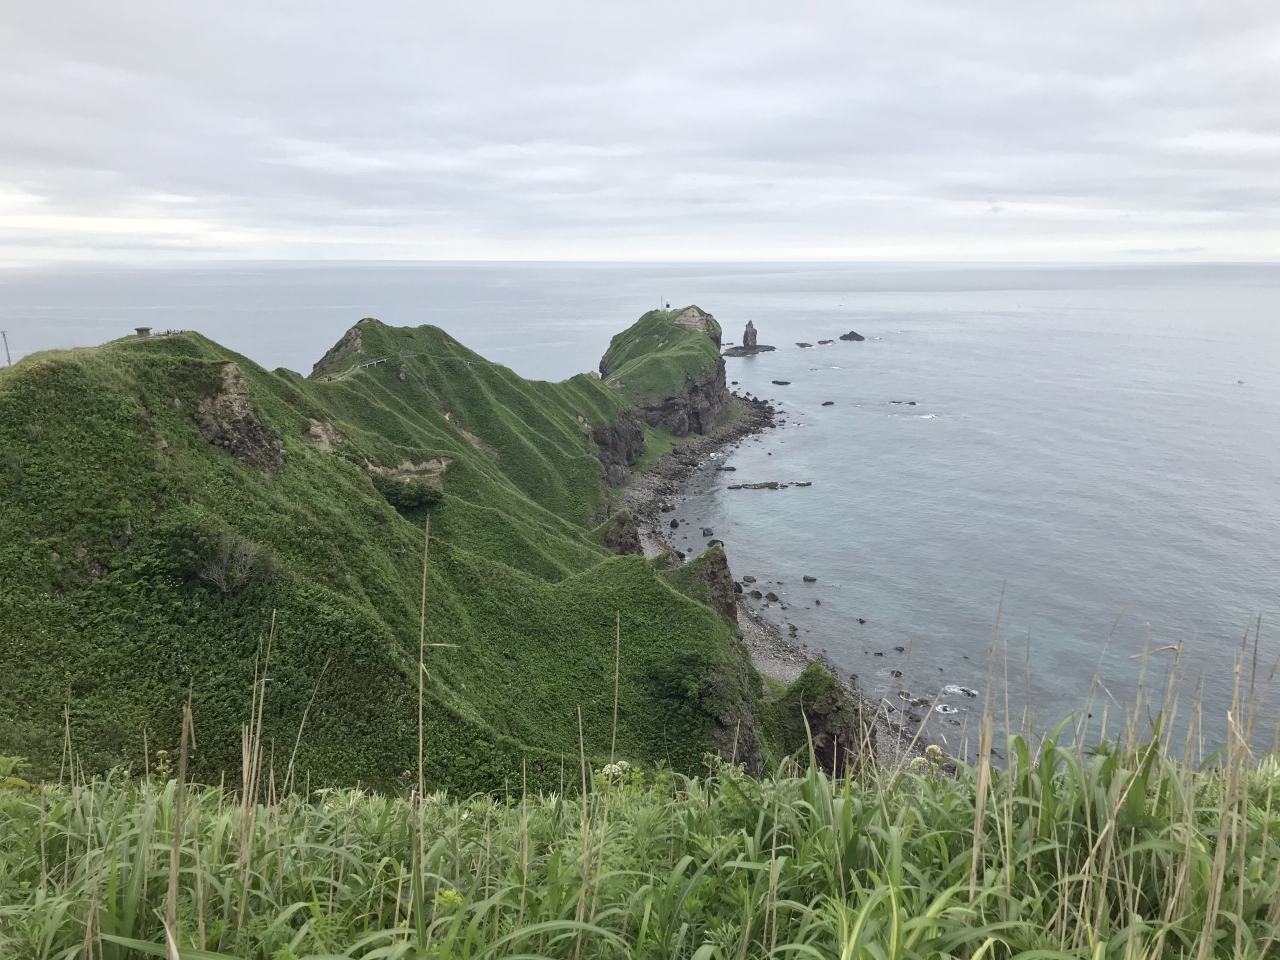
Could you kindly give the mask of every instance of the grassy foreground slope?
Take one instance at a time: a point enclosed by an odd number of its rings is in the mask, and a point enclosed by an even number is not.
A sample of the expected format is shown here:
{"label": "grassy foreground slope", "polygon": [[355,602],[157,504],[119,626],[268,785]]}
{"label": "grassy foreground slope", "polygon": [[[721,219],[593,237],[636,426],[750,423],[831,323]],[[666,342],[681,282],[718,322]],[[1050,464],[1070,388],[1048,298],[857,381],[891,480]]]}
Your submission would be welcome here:
{"label": "grassy foreground slope", "polygon": [[367,958],[627,957],[720,960],[770,956],[870,960],[1014,958],[1273,958],[1280,954],[1280,772],[1274,757],[1256,764],[1238,739],[1221,765],[1198,766],[1174,757],[1166,742],[1103,744],[1086,753],[1053,737],[1038,742],[1009,738],[1006,770],[960,766],[952,780],[924,761],[906,773],[865,768],[857,778],[832,780],[813,764],[803,775],[790,765],[759,781],[723,765],[708,779],[598,772],[584,796],[515,793],[509,798],[432,796],[419,808],[396,798],[352,790],[258,804],[213,788],[191,788],[178,815],[177,783],[165,778],[0,791],[0,955],[30,960],[77,955],[115,960],[164,955],[166,914],[180,956],[287,960],[341,956]]}
{"label": "grassy foreground slope", "polygon": [[[314,783],[400,785],[417,764],[417,671],[424,521],[430,509],[432,536],[428,583],[426,755],[428,783],[467,791],[500,789],[526,774],[532,785],[559,786],[564,755],[577,760],[580,725],[587,754],[607,757],[613,741],[615,625],[620,617],[617,751],[623,757],[692,770],[727,721],[753,709],[757,683],[726,620],[673,588],[640,557],[611,557],[593,533],[607,502],[591,434],[641,398],[584,375],[557,384],[530,382],[468,350],[436,327],[400,329],[362,320],[309,376],[266,370],[195,333],[33,355],[0,374],[0,751],[29,757],[41,775],[56,774],[69,748],[90,771],[144,763],[144,754],[176,746],[181,705],[190,695],[199,738],[194,773],[207,781],[239,773],[241,724],[247,719],[256,669],[268,675],[263,734],[283,772],[306,712],[296,769]],[[661,345],[646,368],[647,398],[660,401],[685,389],[689,331],[667,321],[681,354],[663,379]],[[429,508],[418,495],[427,484],[443,491]]]}

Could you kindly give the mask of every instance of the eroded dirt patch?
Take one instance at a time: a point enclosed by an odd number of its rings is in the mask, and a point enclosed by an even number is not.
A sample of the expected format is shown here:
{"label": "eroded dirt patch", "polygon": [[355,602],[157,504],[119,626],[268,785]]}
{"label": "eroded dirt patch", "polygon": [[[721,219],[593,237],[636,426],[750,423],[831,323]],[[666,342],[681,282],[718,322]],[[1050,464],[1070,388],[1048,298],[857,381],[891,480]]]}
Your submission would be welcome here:
{"label": "eroded dirt patch", "polygon": [[308,426],[303,433],[304,439],[313,446],[324,452],[331,452],[334,446],[348,443],[347,439],[329,423],[312,418],[308,418]]}
{"label": "eroded dirt patch", "polygon": [[198,400],[194,418],[197,428],[208,443],[223,450],[235,459],[259,470],[266,476],[275,477],[282,473],[285,458],[283,444],[278,434],[259,420],[250,397],[249,384],[234,362],[228,362],[221,367],[221,389]]}
{"label": "eroded dirt patch", "polygon": [[390,468],[367,464],[368,472],[403,482],[424,482],[437,488],[442,488],[442,478],[453,458],[448,457],[440,457],[416,463],[408,460],[403,461],[398,467]]}

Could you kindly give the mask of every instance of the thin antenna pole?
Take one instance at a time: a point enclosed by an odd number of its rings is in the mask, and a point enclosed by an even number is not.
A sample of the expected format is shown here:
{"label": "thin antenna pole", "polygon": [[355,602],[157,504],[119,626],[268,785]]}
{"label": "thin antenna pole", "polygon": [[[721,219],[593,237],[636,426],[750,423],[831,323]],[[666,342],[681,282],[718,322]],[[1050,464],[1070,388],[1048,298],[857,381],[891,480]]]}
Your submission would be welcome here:
{"label": "thin antenna pole", "polygon": [[0,331],[0,338],[3,338],[3,341],[6,355],[7,365],[12,367],[12,362],[7,339],[7,331]]}

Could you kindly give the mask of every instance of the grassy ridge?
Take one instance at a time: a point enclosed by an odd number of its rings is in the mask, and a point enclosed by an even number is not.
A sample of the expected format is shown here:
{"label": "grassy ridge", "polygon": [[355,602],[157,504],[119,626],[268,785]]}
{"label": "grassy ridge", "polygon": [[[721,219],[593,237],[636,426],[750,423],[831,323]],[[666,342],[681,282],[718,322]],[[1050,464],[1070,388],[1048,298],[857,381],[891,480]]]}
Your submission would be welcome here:
{"label": "grassy ridge", "polygon": [[176,783],[163,772],[148,779],[0,792],[0,954],[32,960],[87,951],[106,959],[163,954],[167,894],[174,891],[173,937],[183,957],[226,955],[260,960],[317,957],[682,957],[711,960],[790,955],[821,958],[1041,958],[1276,957],[1280,949],[1280,768],[1275,757],[1255,763],[1239,739],[1220,765],[1199,766],[1173,757],[1166,742],[1103,743],[1086,752],[1052,736],[1037,743],[1010,737],[1007,770],[960,766],[952,778],[924,761],[907,771],[867,769],[851,780],[783,763],[775,776],[756,781],[723,764],[701,779],[597,770],[584,796],[513,791],[506,798],[429,796],[423,805],[355,790],[256,803],[207,787],[188,791],[180,821],[176,814]]}
{"label": "grassy ridge", "polygon": [[[318,783],[397,786],[416,763],[417,645],[425,508],[395,510],[373,486],[369,470],[447,459],[442,502],[430,509],[433,536],[429,585],[427,717],[428,781],[439,788],[499,790],[523,771],[543,788],[559,784],[560,757],[579,753],[578,708],[587,752],[604,756],[612,741],[615,616],[622,615],[618,747],[630,759],[696,769],[720,715],[750,708],[758,691],[738,667],[730,624],[669,586],[642,560],[610,557],[592,531],[607,502],[589,431],[617,416],[627,398],[587,375],[556,384],[531,382],[479,357],[436,328],[394,329],[372,321],[357,326],[364,352],[342,351],[312,378],[263,368],[195,334],[35,355],[0,373],[0,623],[0,752],[30,756],[42,775],[57,772],[68,736],[88,770],[141,764],[145,750],[175,745],[180,706],[190,695],[201,737],[194,770],[208,781],[239,770],[239,729],[246,716],[255,664],[275,623],[264,734],[282,751],[294,742],[308,699],[315,697],[297,762]],[[196,425],[197,410],[221,389],[229,362],[244,376],[256,418],[283,443],[284,471],[270,477],[206,442]],[[661,356],[650,371],[660,394],[683,384],[688,331],[669,323],[681,359],[660,379]],[[249,558],[246,576],[224,590],[206,577],[219,558]],[[334,439],[327,451],[308,441],[315,422]],[[702,671],[690,685],[671,681],[691,665]]]}

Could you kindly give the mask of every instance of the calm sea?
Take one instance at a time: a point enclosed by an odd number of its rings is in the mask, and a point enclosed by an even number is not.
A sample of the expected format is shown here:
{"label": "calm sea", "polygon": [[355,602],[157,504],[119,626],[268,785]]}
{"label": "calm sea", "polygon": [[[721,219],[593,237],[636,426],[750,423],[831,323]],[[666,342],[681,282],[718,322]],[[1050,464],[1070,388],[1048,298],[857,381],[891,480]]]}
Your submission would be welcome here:
{"label": "calm sea", "polygon": [[[437,323],[482,353],[530,377],[556,379],[594,368],[611,335],[660,302],[696,303],[717,316],[733,340],[749,318],[778,352],[727,362],[738,389],[776,401],[788,415],[786,427],[742,445],[727,460],[737,471],[709,475],[676,515],[726,541],[735,575],[751,574],[782,598],[765,613],[901,707],[899,693],[940,698],[956,714],[930,713],[929,725],[959,749],[982,702],[946,686],[986,690],[993,671],[999,711],[1019,723],[1028,705],[1039,729],[1088,704],[1114,731],[1137,685],[1143,648],[1182,644],[1180,717],[1188,716],[1197,684],[1203,692],[1206,743],[1222,743],[1235,659],[1247,634],[1249,663],[1260,617],[1258,697],[1280,651],[1280,266],[1044,267],[793,265],[316,264],[0,269],[0,321],[14,353],[98,343],[139,327],[196,329],[268,366],[306,371],[353,321],[371,315],[393,324]],[[1148,659],[1147,684],[1163,691],[1173,654],[1166,650]],[[729,482],[812,481],[779,491],[728,491]],[[1270,745],[1278,712],[1268,705],[1256,736]],[[867,341],[800,348],[854,329]]]}

